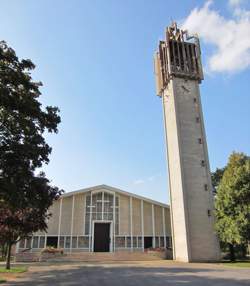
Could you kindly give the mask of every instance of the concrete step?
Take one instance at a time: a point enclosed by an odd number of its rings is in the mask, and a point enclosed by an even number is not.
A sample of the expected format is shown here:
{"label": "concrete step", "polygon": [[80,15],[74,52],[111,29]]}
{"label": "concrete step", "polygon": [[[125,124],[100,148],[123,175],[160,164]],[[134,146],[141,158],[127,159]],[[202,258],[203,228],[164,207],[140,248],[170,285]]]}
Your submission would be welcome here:
{"label": "concrete step", "polygon": [[143,261],[160,260],[165,259],[165,253],[163,252],[151,251],[153,252],[130,252],[118,251],[113,253],[95,252],[83,252],[68,254],[67,253],[62,255],[58,253],[59,254],[44,253],[42,254],[38,252],[30,253],[31,252],[20,253],[16,254],[16,262],[29,262],[45,261],[58,262],[68,262],[66,261],[73,262],[75,261],[90,262],[117,261]]}
{"label": "concrete step", "polygon": [[53,258],[49,260],[52,261],[90,261],[94,262],[94,261],[98,262],[105,261],[147,261],[165,259],[165,257],[164,253],[146,253],[126,252],[104,253],[100,253],[94,252],[96,253],[77,253],[67,254],[61,257]]}

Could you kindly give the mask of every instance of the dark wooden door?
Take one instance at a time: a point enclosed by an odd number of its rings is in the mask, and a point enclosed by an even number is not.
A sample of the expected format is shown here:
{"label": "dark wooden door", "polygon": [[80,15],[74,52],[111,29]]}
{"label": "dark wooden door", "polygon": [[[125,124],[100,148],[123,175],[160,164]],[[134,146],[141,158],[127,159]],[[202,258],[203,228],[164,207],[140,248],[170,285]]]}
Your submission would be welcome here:
{"label": "dark wooden door", "polygon": [[94,228],[94,252],[109,252],[110,238],[110,224],[108,223],[95,223]]}
{"label": "dark wooden door", "polygon": [[144,247],[145,249],[153,247],[152,246],[152,239],[153,241],[152,237],[144,237]]}

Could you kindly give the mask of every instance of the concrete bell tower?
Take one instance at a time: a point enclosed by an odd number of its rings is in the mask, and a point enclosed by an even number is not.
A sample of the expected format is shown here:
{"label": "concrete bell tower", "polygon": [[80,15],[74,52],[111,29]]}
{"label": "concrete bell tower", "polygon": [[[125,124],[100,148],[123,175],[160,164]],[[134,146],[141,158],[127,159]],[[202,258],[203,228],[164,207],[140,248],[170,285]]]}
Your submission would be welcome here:
{"label": "concrete bell tower", "polygon": [[160,41],[158,50],[154,56],[155,73],[156,79],[157,95],[162,98],[166,136],[171,207],[171,214],[173,249],[174,259],[178,261],[190,262],[195,261],[214,261],[220,259],[220,252],[217,237],[214,229],[213,200],[212,188],[207,147],[199,88],[199,84],[203,79],[203,75],[200,52],[199,40],[197,36],[189,37],[187,31],[183,31],[177,28],[176,22],[169,27],[167,27],[164,41]]}

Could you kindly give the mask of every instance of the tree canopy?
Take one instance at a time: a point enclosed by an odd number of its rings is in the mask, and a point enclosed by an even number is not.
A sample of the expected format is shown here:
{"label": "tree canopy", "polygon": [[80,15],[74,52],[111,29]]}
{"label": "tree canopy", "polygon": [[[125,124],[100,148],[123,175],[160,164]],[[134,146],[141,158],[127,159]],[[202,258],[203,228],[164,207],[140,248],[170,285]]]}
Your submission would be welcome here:
{"label": "tree canopy", "polygon": [[242,153],[234,153],[229,157],[229,161],[223,175],[218,187],[215,201],[216,215],[217,220],[216,227],[218,233],[221,241],[228,244],[232,247],[235,245],[243,244],[247,244],[250,239],[250,158],[246,155]]}
{"label": "tree canopy", "polygon": [[222,167],[224,168],[216,168],[216,170],[215,171],[211,173],[211,178],[214,191],[215,194],[217,191],[217,189],[219,185],[225,171],[226,167]]}
{"label": "tree canopy", "polygon": [[57,127],[61,120],[59,114],[59,108],[51,106],[43,107],[39,101],[41,82],[32,81],[31,72],[35,67],[31,60],[25,59],[19,60],[14,50],[2,41],[0,44],[0,235],[0,239],[8,243],[10,252],[11,245],[15,243],[20,239],[29,235],[38,230],[46,230],[47,227],[46,220],[49,216],[48,210],[54,200],[60,196],[61,192],[57,187],[51,186],[44,173],[37,173],[37,168],[41,168],[44,163],[49,164],[49,156],[52,150],[45,140],[44,133],[58,133]]}

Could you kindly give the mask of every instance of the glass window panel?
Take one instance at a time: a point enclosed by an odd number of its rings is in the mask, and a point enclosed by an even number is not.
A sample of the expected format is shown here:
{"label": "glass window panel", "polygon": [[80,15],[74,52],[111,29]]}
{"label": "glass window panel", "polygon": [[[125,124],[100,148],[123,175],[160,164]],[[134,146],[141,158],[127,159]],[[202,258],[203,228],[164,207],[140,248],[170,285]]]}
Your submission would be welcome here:
{"label": "glass window panel", "polygon": [[119,205],[119,197],[117,195],[115,198],[115,206],[118,207]]}
{"label": "glass window panel", "polygon": [[159,246],[159,237],[155,237],[155,247],[158,248]]}
{"label": "glass window panel", "polygon": [[125,237],[115,237],[115,244],[117,248],[125,248]]}
{"label": "glass window panel", "polygon": [[160,247],[164,247],[164,237],[160,237]]}
{"label": "glass window panel", "polygon": [[33,244],[32,248],[38,248],[38,236],[34,236],[33,239]]}
{"label": "glass window panel", "polygon": [[97,201],[97,206],[96,211],[101,213],[102,211],[102,201],[98,202]]}
{"label": "glass window panel", "polygon": [[95,214],[97,213],[92,213],[92,220],[96,220],[97,215]]}
{"label": "glass window panel", "polygon": [[89,213],[86,213],[85,220],[85,234],[88,235],[89,233],[90,227],[89,229],[90,215]]}
{"label": "glass window panel", "polygon": [[127,237],[127,248],[130,248],[131,246],[131,237]]}
{"label": "glass window panel", "polygon": [[70,248],[70,236],[66,236],[65,248]]}
{"label": "glass window panel", "polygon": [[141,248],[142,246],[142,237],[138,237],[138,248]]}
{"label": "glass window panel", "polygon": [[74,236],[72,238],[72,248],[77,248],[77,238],[78,237]]}
{"label": "glass window panel", "polygon": [[137,248],[137,237],[133,237],[133,247],[136,248]]}
{"label": "glass window panel", "polygon": [[45,237],[43,236],[40,237],[39,248],[44,248],[45,246]]}
{"label": "glass window panel", "polygon": [[93,208],[96,206],[97,196],[97,194],[93,194],[92,197],[92,210],[96,208]]}
{"label": "glass window panel", "polygon": [[90,212],[91,197],[90,195],[87,195],[86,198],[86,212]]}
{"label": "glass window panel", "polygon": [[87,236],[79,236],[78,239],[78,248],[88,248],[89,246],[89,237]]}
{"label": "glass window panel", "polygon": [[172,244],[171,237],[166,237],[166,245],[168,248],[172,248]]}
{"label": "glass window panel", "polygon": [[119,234],[119,216],[118,209],[116,209],[115,218],[115,233],[118,234]]}
{"label": "glass window panel", "polygon": [[60,236],[59,242],[59,246],[60,248],[64,248],[64,236]]}

